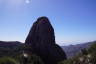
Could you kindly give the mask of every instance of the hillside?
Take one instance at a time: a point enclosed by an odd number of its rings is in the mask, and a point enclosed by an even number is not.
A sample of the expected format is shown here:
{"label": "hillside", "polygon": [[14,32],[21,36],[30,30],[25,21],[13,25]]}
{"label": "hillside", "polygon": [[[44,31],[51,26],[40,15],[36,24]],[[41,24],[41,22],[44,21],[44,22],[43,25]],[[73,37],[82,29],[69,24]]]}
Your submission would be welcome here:
{"label": "hillside", "polygon": [[9,47],[18,46],[22,44],[21,42],[17,41],[0,41],[0,47]]}
{"label": "hillside", "polygon": [[15,41],[10,41],[6,42],[4,41],[0,41],[0,57],[7,56],[14,56],[20,53],[21,53],[21,48],[23,44],[21,42]]}
{"label": "hillside", "polygon": [[66,46],[61,46],[62,48],[65,52],[68,58],[70,58],[78,54],[79,52],[80,54],[81,49],[88,48],[89,48],[92,43],[93,45],[93,42],[86,42],[88,43],[79,44]]}

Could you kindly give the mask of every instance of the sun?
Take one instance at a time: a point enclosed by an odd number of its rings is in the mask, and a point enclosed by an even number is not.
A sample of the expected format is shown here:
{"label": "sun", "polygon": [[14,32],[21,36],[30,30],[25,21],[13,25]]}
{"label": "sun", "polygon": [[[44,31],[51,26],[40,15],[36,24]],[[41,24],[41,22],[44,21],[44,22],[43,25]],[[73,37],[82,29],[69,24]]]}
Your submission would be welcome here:
{"label": "sun", "polygon": [[30,2],[30,0],[25,0],[25,1],[28,5]]}

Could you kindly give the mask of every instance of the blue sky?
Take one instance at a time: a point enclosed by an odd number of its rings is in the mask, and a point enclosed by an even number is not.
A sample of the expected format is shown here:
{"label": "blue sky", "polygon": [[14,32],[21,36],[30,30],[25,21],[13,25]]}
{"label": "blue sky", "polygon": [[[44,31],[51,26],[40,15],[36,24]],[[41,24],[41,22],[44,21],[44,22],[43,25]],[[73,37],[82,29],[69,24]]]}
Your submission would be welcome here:
{"label": "blue sky", "polygon": [[57,44],[63,45],[62,44],[66,45],[71,44],[76,44],[85,42],[92,41],[96,40],[96,0],[0,0],[0,40],[7,41],[19,41],[24,42],[33,23],[34,22],[35,22],[38,17],[43,16],[47,16],[49,19],[55,30],[55,32],[56,40]]}

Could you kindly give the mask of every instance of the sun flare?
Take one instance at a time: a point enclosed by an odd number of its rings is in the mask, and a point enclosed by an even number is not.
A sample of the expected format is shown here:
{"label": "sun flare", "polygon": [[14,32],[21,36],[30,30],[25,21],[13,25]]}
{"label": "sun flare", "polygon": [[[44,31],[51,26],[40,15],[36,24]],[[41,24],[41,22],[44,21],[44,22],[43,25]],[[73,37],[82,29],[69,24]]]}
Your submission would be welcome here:
{"label": "sun flare", "polygon": [[30,2],[30,0],[25,0],[25,1],[28,5]]}

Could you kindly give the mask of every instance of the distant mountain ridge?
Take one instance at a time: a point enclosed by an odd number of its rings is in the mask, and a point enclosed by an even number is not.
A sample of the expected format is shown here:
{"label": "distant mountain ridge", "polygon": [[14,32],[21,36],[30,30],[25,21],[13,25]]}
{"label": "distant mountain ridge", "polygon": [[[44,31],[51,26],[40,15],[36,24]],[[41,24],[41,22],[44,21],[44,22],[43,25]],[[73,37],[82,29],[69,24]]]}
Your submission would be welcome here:
{"label": "distant mountain ridge", "polygon": [[89,46],[91,45],[95,42],[89,42],[80,44],[65,46],[61,46],[62,48],[65,52],[68,58],[70,58],[76,55],[81,52],[81,48],[82,49],[91,47]]}
{"label": "distant mountain ridge", "polygon": [[22,53],[22,49],[21,48],[23,44],[23,43],[16,41],[0,41],[0,57],[6,56],[10,56],[11,57],[12,56],[13,57],[18,54],[21,54]]}
{"label": "distant mountain ridge", "polygon": [[13,46],[17,46],[23,43],[19,42],[20,41],[0,41],[0,47],[1,47],[5,46],[3,47]]}

